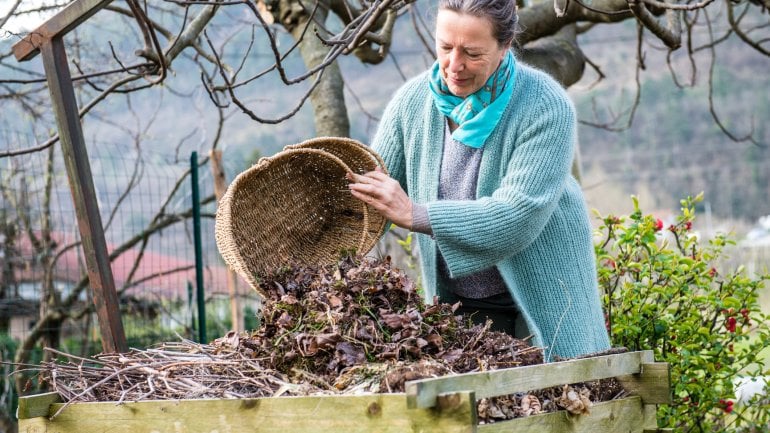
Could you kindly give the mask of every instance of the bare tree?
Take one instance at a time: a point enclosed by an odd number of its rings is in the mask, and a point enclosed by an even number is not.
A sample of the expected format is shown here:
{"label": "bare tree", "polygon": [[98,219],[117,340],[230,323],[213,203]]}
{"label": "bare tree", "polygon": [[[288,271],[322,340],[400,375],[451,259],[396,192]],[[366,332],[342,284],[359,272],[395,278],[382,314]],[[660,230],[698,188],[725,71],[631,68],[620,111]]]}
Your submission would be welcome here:
{"label": "bare tree", "polygon": [[[355,2],[347,0],[227,0],[182,0],[148,1],[128,0],[124,3],[115,2],[106,8],[125,20],[124,35],[134,43],[134,52],[128,55],[102,40],[96,46],[92,40],[83,49],[101,49],[113,59],[95,64],[75,64],[80,73],[74,79],[91,90],[82,102],[81,114],[85,114],[110,94],[131,92],[162,84],[183,52],[199,65],[202,79],[214,103],[220,107],[234,106],[259,123],[279,123],[295,115],[308,99],[313,105],[316,135],[349,135],[349,123],[342,76],[336,61],[339,56],[353,53],[364,63],[380,63],[388,56],[394,37],[393,29],[399,17],[411,13],[414,31],[401,37],[420,37],[431,51],[430,29],[411,0],[380,0]],[[677,2],[670,0],[553,0],[520,2],[520,27],[516,49],[523,60],[547,71],[567,87],[580,80],[589,65],[601,78],[605,74],[582,53],[577,36],[589,32],[597,24],[634,20],[638,26],[637,56],[636,69],[645,69],[643,40],[658,41],[669,52],[685,47],[689,56],[707,52],[733,35],[740,38],[748,49],[767,57],[770,52],[767,14],[768,0],[712,0]],[[11,63],[9,54],[0,54],[2,66],[20,78],[0,79],[0,98],[16,101],[22,110],[33,118],[39,118],[44,80],[31,71]],[[306,82],[304,94],[294,101],[282,101],[283,113],[261,112],[253,97],[260,92],[256,84],[276,74],[287,87]],[[634,104],[622,117],[603,122],[587,122],[605,128],[625,128],[633,117]],[[734,140],[758,142],[753,133],[739,134],[725,127],[712,103],[712,113],[717,124]],[[273,57],[260,71],[254,71],[255,63],[251,57],[259,49]],[[290,72],[286,62],[296,50],[305,65],[305,71]],[[11,16],[32,13],[16,2],[1,22],[7,22]],[[709,28],[709,38],[694,38],[693,31],[700,28]],[[294,43],[286,49],[280,46],[284,35],[290,35]],[[37,150],[53,143],[53,138],[30,150]],[[226,16],[216,21],[216,15]]]}

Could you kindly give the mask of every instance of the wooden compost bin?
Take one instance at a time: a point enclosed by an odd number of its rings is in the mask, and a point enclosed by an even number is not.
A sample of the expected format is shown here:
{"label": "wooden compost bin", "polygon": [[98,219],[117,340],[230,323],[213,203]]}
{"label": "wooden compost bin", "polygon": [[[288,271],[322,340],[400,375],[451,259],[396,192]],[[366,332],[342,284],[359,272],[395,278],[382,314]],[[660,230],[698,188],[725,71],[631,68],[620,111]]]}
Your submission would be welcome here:
{"label": "wooden compost bin", "polygon": [[[221,433],[346,433],[415,432],[432,433],[477,432],[481,433],[510,432],[565,433],[569,432],[646,433],[656,432],[656,404],[669,403],[670,396],[668,363],[654,363],[652,351],[639,351],[568,361],[420,380],[406,383],[406,393],[339,396],[275,397],[247,399],[163,400],[116,403],[112,402],[80,402],[68,404],[55,418],[49,419],[63,406],[56,392],[19,398],[19,433],[166,433],[216,432]],[[479,426],[476,414],[477,399],[606,378],[617,377],[631,396],[626,398],[594,404],[589,415],[571,415],[564,411],[542,414]]]}

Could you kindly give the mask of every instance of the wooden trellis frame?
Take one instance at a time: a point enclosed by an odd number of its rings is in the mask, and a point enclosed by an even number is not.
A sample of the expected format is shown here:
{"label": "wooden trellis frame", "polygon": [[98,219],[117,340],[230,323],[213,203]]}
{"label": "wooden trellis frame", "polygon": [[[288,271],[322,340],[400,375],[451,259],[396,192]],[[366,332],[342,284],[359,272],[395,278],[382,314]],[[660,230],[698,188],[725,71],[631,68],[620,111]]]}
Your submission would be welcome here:
{"label": "wooden trellis frame", "polygon": [[27,61],[41,53],[55,115],[66,168],[79,226],[89,279],[101,333],[103,351],[108,352],[126,352],[128,348],[120,315],[119,304],[94,187],[76,100],[63,39],[65,35],[113,0],[75,0],[12,47],[17,61]]}

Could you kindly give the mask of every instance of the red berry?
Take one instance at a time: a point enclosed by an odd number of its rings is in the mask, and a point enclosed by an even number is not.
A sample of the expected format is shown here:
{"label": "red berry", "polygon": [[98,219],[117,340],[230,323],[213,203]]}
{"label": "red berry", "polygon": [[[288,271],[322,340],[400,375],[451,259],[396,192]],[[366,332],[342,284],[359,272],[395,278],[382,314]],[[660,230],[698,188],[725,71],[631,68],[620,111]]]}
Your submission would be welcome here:
{"label": "red berry", "polygon": [[726,326],[729,332],[733,332],[734,333],[736,329],[737,322],[735,318],[731,316],[731,317],[728,318],[726,322]]}
{"label": "red berry", "polygon": [[687,221],[684,226],[684,229],[688,231],[690,230],[692,226],[692,222],[691,221]]}
{"label": "red berry", "polygon": [[664,224],[662,220],[660,219],[656,219],[655,227],[655,231],[659,231],[663,228]]}
{"label": "red berry", "polygon": [[712,267],[709,271],[709,276],[713,278],[713,277],[717,275],[717,271],[716,269]]}

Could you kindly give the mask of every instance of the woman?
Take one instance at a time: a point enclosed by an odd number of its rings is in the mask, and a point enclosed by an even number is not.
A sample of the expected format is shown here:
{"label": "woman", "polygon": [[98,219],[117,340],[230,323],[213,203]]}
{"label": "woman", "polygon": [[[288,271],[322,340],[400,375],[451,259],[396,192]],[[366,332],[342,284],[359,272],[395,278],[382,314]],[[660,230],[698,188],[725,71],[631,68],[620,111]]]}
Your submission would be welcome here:
{"label": "woman", "polygon": [[610,348],[598,289],[588,213],[579,186],[569,173],[577,134],[574,109],[563,89],[546,75],[516,61],[510,50],[518,17],[513,0],[440,0],[436,21],[437,62],[432,68],[404,85],[388,104],[372,145],[383,158],[391,178],[380,171],[351,176],[351,194],[367,202],[395,224],[421,234],[418,238],[425,298],[430,302],[436,294],[442,302],[462,301],[462,312],[475,314],[476,319],[492,318],[496,328],[518,336],[532,335],[534,344],[545,348],[546,357],[572,357]]}

